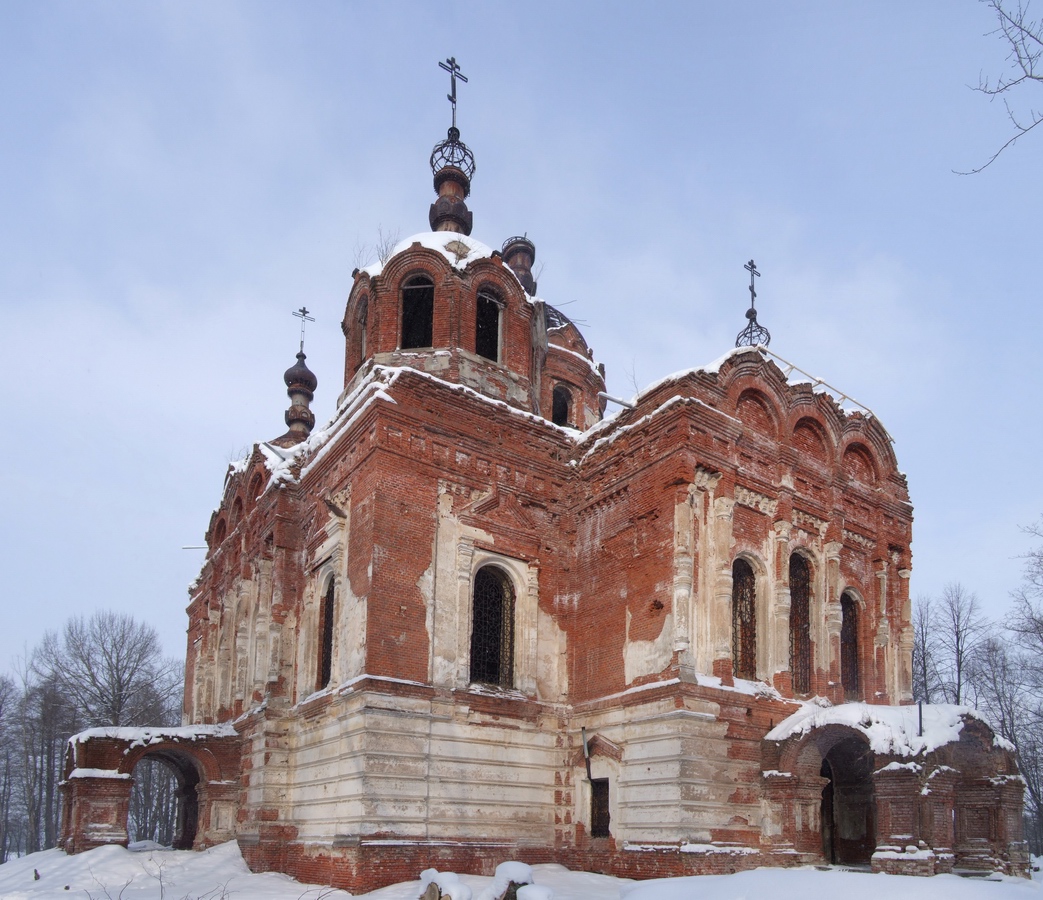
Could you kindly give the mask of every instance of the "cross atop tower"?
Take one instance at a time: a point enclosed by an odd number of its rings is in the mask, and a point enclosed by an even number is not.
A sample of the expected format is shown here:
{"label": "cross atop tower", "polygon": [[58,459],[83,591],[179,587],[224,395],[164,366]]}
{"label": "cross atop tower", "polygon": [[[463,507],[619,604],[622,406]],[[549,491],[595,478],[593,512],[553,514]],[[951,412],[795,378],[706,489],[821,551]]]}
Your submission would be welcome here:
{"label": "cross atop tower", "polygon": [[309,313],[306,307],[302,306],[300,310],[292,312],[292,315],[301,319],[301,327],[300,350],[303,353],[303,349],[305,334],[306,322],[314,322],[315,320]]}
{"label": "cross atop tower", "polygon": [[767,346],[770,342],[770,334],[767,329],[760,325],[757,321],[755,306],[756,293],[755,288],[755,278],[762,274],[757,270],[755,262],[752,258],[744,267],[750,274],[750,308],[746,311],[747,325],[739,334],[736,339],[735,346]]}
{"label": "cross atop tower", "polygon": [[461,73],[459,66],[454,57],[450,57],[445,61],[439,61],[439,67],[450,73],[451,79],[451,91],[447,96],[452,106],[452,127],[456,128],[456,106],[457,102],[456,89],[456,82],[458,78],[466,84],[469,79]]}
{"label": "cross atop tower", "polygon": [[760,277],[761,272],[757,271],[755,262],[752,259],[743,267],[750,272],[750,285],[749,289],[751,296],[751,308],[754,307],[756,296],[755,285],[754,281],[755,277]]}

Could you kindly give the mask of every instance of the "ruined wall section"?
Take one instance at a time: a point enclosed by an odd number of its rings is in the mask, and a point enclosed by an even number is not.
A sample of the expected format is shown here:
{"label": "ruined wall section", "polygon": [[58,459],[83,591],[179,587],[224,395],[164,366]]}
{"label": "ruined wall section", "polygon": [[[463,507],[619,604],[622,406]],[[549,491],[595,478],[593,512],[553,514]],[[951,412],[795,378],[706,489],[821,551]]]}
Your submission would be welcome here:
{"label": "ruined wall section", "polygon": [[[696,370],[653,387],[637,404],[580,442],[578,472],[586,495],[577,502],[577,632],[583,635],[596,621],[599,644],[575,655],[573,679],[579,700],[599,695],[586,686],[600,683],[602,694],[620,690],[640,677],[659,679],[691,670],[721,677],[727,685],[733,680],[732,565],[738,557],[749,563],[756,577],[756,678],[792,695],[789,567],[792,554],[799,554],[810,568],[811,691],[837,702],[855,697],[883,703],[909,700],[909,601],[911,514],[904,479],[897,471],[888,436],[876,420],[860,414],[845,414],[832,398],[805,385],[789,385],[781,371],[754,350],[729,356],[719,372]],[[858,688],[844,693],[841,674],[842,597],[846,593],[857,604]],[[655,635],[646,634],[656,613],[671,621]]]}
{"label": "ruined wall section", "polygon": [[300,593],[301,515],[297,494],[292,487],[269,485],[270,474],[263,455],[256,449],[250,458],[228,472],[222,503],[214,513],[207,533],[208,555],[190,595],[184,714],[185,722],[210,723],[228,721],[267,699],[285,699],[293,687],[293,618]]}
{"label": "ruined wall section", "polygon": [[[557,539],[559,498],[568,477],[566,435],[539,419],[478,398],[467,390],[403,369],[387,392],[306,471],[300,490],[316,505],[311,533],[306,537],[305,606],[321,592],[327,570],[344,579],[334,653],[336,671],[327,690],[309,693],[317,616],[303,610],[299,654],[304,666],[296,706],[287,712],[285,735],[270,722],[256,728],[256,748],[269,739],[286,748],[286,778],[261,788],[259,766],[252,769],[247,821],[285,823],[301,853],[322,856],[383,839],[519,841],[545,846],[553,842],[558,799],[553,786],[563,767],[566,639],[553,596],[570,547]],[[494,564],[510,576],[515,592],[514,682],[510,689],[469,683],[471,587],[478,566]],[[349,662],[355,642],[343,617],[359,602],[365,606],[365,671],[357,672]],[[263,844],[266,826],[250,830]],[[277,807],[266,798],[286,795]]]}

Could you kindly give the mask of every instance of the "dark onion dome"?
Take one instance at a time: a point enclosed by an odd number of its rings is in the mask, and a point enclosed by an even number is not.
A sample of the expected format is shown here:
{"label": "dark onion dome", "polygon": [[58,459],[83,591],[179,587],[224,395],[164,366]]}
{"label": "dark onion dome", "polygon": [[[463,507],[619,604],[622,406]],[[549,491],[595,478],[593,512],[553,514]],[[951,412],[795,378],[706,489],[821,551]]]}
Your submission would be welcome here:
{"label": "dark onion dome", "polygon": [[284,375],[284,381],[289,391],[302,393],[306,394],[310,402],[314,397],[314,392],[317,386],[317,379],[313,372],[305,365],[306,356],[302,350],[296,354],[297,363],[287,370]]}

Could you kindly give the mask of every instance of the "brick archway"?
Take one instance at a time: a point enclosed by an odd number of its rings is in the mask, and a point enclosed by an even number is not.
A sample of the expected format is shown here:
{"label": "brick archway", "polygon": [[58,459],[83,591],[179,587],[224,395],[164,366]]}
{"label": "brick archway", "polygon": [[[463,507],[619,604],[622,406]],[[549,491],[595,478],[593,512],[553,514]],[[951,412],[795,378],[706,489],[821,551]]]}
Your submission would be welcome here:
{"label": "brick archway", "polygon": [[127,844],[129,808],[134,769],[141,760],[158,760],[172,769],[178,784],[178,819],[174,845],[176,849],[201,849],[233,838],[239,792],[240,738],[229,726],[199,726],[188,728],[152,729],[117,728],[88,730],[70,739],[63,784],[62,847],[72,854],[107,844]]}
{"label": "brick archway", "polygon": [[808,861],[868,865],[875,847],[876,815],[873,777],[875,757],[864,734],[846,725],[835,724],[814,728],[779,745],[773,743],[765,747],[764,768],[765,797],[771,806],[771,818],[774,822],[772,843],[801,853]]}

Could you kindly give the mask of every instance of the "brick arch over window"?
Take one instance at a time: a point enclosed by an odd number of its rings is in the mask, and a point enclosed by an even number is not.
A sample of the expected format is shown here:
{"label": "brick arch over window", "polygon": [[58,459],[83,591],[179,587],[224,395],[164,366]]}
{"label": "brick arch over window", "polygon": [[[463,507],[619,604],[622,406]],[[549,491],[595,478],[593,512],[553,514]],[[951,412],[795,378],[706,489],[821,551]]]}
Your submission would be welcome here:
{"label": "brick arch over window", "polygon": [[414,275],[404,282],[401,289],[401,314],[400,349],[427,348],[433,346],[434,292],[434,283],[428,275]]}
{"label": "brick arch over window", "polygon": [[809,417],[803,417],[796,423],[793,433],[793,442],[794,446],[802,457],[812,459],[822,464],[829,464],[831,455],[828,439],[821,425],[815,420]]}
{"label": "brick arch over window", "polygon": [[745,389],[739,397],[736,406],[736,415],[740,420],[762,436],[773,438],[777,436],[777,425],[770,400],[760,391],[753,389]]}
{"label": "brick arch over window", "polygon": [[757,671],[756,618],[756,578],[753,567],[746,559],[739,558],[734,561],[732,569],[732,619],[733,673],[737,677],[755,680]]}
{"label": "brick arch over window", "polygon": [[859,600],[851,590],[845,590],[841,597],[840,672],[841,682],[846,700],[861,697],[859,631],[860,605]]}
{"label": "brick arch over window", "polygon": [[799,694],[809,693],[811,689],[812,657],[812,647],[810,622],[812,574],[810,565],[805,557],[798,553],[793,553],[790,558],[789,567],[790,601],[790,663],[793,691]]}
{"label": "brick arch over window", "polygon": [[485,565],[476,571],[472,587],[472,620],[470,650],[470,682],[487,684],[508,688],[513,687],[515,590],[511,579],[503,569],[494,565]]}
{"label": "brick arch over window", "polygon": [[872,455],[866,447],[859,443],[852,443],[844,451],[842,460],[844,472],[852,479],[867,485],[875,484],[877,480],[877,469]]}
{"label": "brick arch over window", "polygon": [[250,482],[246,497],[247,509],[252,509],[263,490],[264,486],[264,477],[261,472],[255,472]]}
{"label": "brick arch over window", "polygon": [[363,295],[356,304],[353,315],[346,319],[345,324],[348,332],[349,346],[349,365],[351,374],[357,370],[366,359],[368,348],[367,334],[368,318],[368,295]]}

